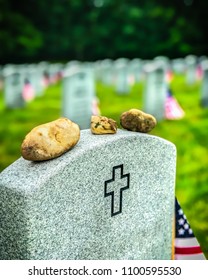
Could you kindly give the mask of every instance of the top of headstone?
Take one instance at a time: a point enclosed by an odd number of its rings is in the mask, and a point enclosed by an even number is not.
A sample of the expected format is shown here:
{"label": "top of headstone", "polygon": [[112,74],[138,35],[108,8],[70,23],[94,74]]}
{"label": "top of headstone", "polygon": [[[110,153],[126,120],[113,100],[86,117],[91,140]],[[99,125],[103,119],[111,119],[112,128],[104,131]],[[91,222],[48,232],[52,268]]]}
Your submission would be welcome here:
{"label": "top of headstone", "polygon": [[190,54],[191,55],[187,55],[185,58],[185,62],[189,64],[195,64],[197,60],[197,56]]}
{"label": "top of headstone", "polygon": [[161,71],[165,70],[165,66],[164,63],[159,61],[160,60],[156,61],[157,60],[153,61],[152,61],[148,63],[144,64],[143,68],[146,73],[150,73],[158,70],[163,70]]}
{"label": "top of headstone", "polygon": [[85,73],[92,74],[92,70],[93,70],[91,66],[88,64],[81,65],[75,64],[77,65],[73,65],[69,67],[66,67],[64,70],[64,74],[63,72],[64,78],[67,78],[81,73]]}
{"label": "top of headstone", "polygon": [[[111,135],[93,135],[89,129],[81,130],[81,135],[80,140],[76,146],[72,149],[56,159],[40,162],[33,162],[20,158],[4,170],[0,175],[0,185],[22,192],[29,192],[34,191],[52,176],[56,176],[65,166],[73,165],[75,160],[80,159],[88,152],[91,150],[95,151],[102,146],[109,153],[109,146],[118,141],[124,141],[125,146],[120,148],[125,155],[126,145],[137,139],[141,145],[144,143],[146,151],[145,152],[147,157],[153,153],[155,158],[155,153],[161,153],[160,146],[163,154],[169,148],[175,156],[176,150],[174,144],[164,139],[152,135],[135,132],[131,132],[118,129],[118,133]],[[91,159],[98,162],[103,160],[104,155],[99,153],[94,155],[97,158]],[[112,146],[112,159],[116,156],[113,151]],[[152,151],[151,149],[155,147]],[[90,162],[89,167],[90,169]]]}

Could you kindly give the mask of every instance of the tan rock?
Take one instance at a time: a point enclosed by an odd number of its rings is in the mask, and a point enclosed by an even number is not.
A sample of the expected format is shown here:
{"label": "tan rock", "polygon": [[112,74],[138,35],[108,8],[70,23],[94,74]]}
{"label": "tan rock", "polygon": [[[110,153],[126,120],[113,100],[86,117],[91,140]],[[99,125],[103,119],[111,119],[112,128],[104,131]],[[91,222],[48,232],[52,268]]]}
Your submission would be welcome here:
{"label": "tan rock", "polygon": [[94,134],[115,134],[117,131],[117,125],[115,120],[108,118],[104,116],[92,116],[91,119],[91,132]]}
{"label": "tan rock", "polygon": [[23,157],[28,160],[35,161],[42,161],[55,158],[59,156],[67,151],[77,144],[80,138],[80,130],[78,125],[70,120],[66,118],[60,118],[54,121],[40,125],[32,129],[26,136],[21,146],[21,153]]}
{"label": "tan rock", "polygon": [[156,126],[157,122],[154,116],[147,114],[140,110],[136,109],[132,109],[128,111],[123,113],[122,114],[120,117],[120,123],[122,127],[126,129],[131,131],[142,132],[146,133],[149,132]]}

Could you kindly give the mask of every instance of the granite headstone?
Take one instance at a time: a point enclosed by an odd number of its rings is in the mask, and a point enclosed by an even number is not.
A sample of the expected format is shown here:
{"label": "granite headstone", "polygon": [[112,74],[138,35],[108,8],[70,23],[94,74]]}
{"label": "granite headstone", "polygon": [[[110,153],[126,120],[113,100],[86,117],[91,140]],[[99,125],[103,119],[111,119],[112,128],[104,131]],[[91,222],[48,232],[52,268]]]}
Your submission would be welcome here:
{"label": "granite headstone", "polygon": [[183,75],[185,72],[186,67],[185,62],[183,58],[175,58],[177,59],[173,59],[171,62],[172,69],[174,73],[181,75]]}
{"label": "granite headstone", "polygon": [[[135,59],[130,60],[128,64],[129,69],[128,73],[129,71],[130,83],[132,84],[141,82],[141,81],[143,77],[143,64],[142,60],[138,58],[133,58]],[[133,82],[132,80],[133,77]]]}
{"label": "granite headstone", "polygon": [[196,83],[197,75],[196,76],[197,70],[196,72],[197,66],[197,57],[194,55],[189,55],[185,57],[186,69],[186,82],[188,85],[192,85]]}
{"label": "granite headstone", "polygon": [[165,104],[168,88],[168,87],[166,79],[166,74],[165,70],[164,65],[160,65],[160,63],[150,63],[145,66],[144,70],[146,75],[145,76],[145,84],[143,94],[143,110],[147,113],[151,114],[159,121],[165,118]]}
{"label": "granite headstone", "polygon": [[150,135],[122,130],[113,135],[94,135],[87,129],[81,131],[80,141],[73,149],[58,158],[43,162],[30,162],[20,158],[1,173],[0,178],[0,259],[101,259],[144,259],[171,259],[172,241],[172,227],[174,216],[176,150],[173,144],[161,138]]}
{"label": "granite headstone", "polygon": [[105,85],[109,86],[113,85],[114,71],[113,73],[114,68],[113,65],[113,61],[110,59],[105,59],[100,62],[101,75],[100,75],[102,83]]}
{"label": "granite headstone", "polygon": [[81,129],[86,129],[90,127],[90,124],[92,112],[92,108],[93,100],[95,96],[95,83],[94,79],[93,70],[89,67],[72,67],[65,71],[63,82],[62,106],[62,115],[70,119],[75,122],[79,125]]}
{"label": "granite headstone", "polygon": [[116,91],[118,95],[125,95],[130,93],[129,73],[129,68],[128,66],[129,60],[125,58],[120,58],[116,60],[115,60],[114,64],[115,80]]}
{"label": "granite headstone", "polygon": [[16,108],[20,108],[24,107],[25,103],[23,96],[24,78],[18,70],[8,70],[4,75],[4,90],[3,88],[4,94],[4,98],[5,106],[8,108],[12,109]]}

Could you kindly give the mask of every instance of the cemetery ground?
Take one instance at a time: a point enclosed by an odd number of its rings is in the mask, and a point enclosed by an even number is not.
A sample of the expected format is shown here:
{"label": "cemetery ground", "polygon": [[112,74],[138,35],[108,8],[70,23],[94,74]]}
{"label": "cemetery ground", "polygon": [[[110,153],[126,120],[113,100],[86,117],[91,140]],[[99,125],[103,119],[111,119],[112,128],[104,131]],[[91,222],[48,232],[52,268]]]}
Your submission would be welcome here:
{"label": "cemetery ground", "polygon": [[[199,103],[200,99],[200,91],[201,81],[191,86],[186,85],[184,76],[177,76],[172,81],[171,86],[173,93],[186,113],[182,120],[166,120],[159,122],[151,134],[167,139],[176,145],[177,149],[177,165],[176,188],[176,195],[207,258],[208,258],[208,190],[208,146],[207,142],[208,138],[208,109],[202,108]],[[3,99],[3,93],[0,91],[0,116],[1,120],[0,133],[0,155],[1,159],[0,164],[0,171],[20,157],[20,147],[25,135],[34,127],[40,124],[54,120],[60,117],[61,113],[61,83],[49,87],[43,96],[39,97],[27,104],[25,108],[12,110],[4,108]],[[97,94],[100,101],[101,114],[114,119],[119,125],[119,118],[121,113],[132,108],[137,108],[142,109],[142,91],[143,87],[142,83],[134,85],[129,95],[117,95],[113,86],[107,86],[97,82],[96,88]]]}

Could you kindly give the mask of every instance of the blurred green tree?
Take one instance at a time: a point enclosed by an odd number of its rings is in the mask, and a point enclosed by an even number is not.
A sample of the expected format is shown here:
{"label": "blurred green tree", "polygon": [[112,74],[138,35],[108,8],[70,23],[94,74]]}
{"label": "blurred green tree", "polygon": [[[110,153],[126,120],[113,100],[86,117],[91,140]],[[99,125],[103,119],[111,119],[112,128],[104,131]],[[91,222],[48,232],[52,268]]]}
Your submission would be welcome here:
{"label": "blurred green tree", "polygon": [[173,2],[162,0],[151,0],[147,1],[143,0],[138,1],[134,0],[61,0],[24,0],[20,1],[10,0],[0,0],[0,57],[1,61],[17,60],[68,60],[72,59],[85,60],[91,60],[100,59],[108,57],[114,59],[121,57],[138,57],[146,59],[152,58],[158,55],[166,55],[172,58],[180,56],[184,56],[190,53],[198,55],[206,54],[207,49],[206,44],[208,29],[208,24],[206,18],[208,11],[208,2],[192,0],[177,0]]}
{"label": "blurred green tree", "polygon": [[40,31],[35,27],[31,19],[26,17],[21,13],[18,10],[16,11],[14,3],[16,2],[13,0],[8,1],[0,0],[0,60],[3,62],[25,59],[29,59],[37,54],[38,50],[42,44],[42,35]]}

